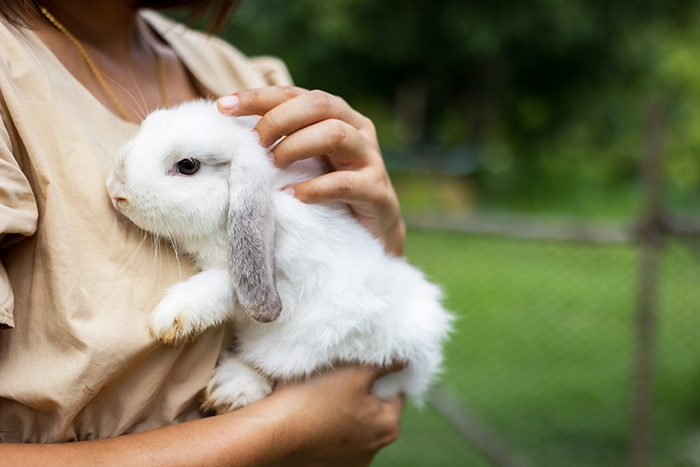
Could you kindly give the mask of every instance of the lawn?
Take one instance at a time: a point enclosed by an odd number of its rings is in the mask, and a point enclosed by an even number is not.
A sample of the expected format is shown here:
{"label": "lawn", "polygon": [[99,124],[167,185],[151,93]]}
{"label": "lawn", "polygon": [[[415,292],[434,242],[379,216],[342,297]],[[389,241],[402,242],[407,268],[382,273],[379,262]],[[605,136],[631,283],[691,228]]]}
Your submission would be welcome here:
{"label": "lawn", "polygon": [[[610,245],[514,240],[442,232],[413,230],[408,234],[407,257],[444,288],[447,306],[458,315],[455,335],[447,346],[443,385],[529,466],[548,467],[619,466],[625,463],[628,442],[634,319],[639,256],[635,245]],[[700,328],[700,257],[685,245],[674,243],[667,245],[662,262],[658,323],[654,413],[654,467],[690,466],[690,435],[700,427],[700,340],[695,336]],[[373,466],[490,466],[473,446],[429,404],[421,410],[407,408],[399,441],[379,454]]]}

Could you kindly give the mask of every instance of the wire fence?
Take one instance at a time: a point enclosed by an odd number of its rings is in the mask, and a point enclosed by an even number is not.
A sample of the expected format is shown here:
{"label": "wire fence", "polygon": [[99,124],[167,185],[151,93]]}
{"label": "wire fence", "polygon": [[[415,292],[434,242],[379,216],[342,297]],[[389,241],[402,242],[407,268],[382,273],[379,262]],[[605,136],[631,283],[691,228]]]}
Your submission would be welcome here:
{"label": "wire fence", "polygon": [[648,140],[643,163],[644,210],[637,225],[628,228],[581,225],[547,225],[527,219],[477,219],[458,221],[424,217],[411,220],[406,257],[446,290],[446,305],[458,315],[455,334],[447,346],[444,376],[422,409],[408,407],[400,440],[380,454],[373,465],[384,466],[613,467],[700,467],[700,228],[692,222],[680,222],[667,213],[661,201],[662,109],[653,105],[649,108]]}
{"label": "wire fence", "polygon": [[[457,466],[617,466],[624,465],[685,466],[700,465],[700,416],[700,262],[698,238],[667,238],[659,252],[656,299],[649,303],[654,324],[646,352],[651,370],[649,388],[639,377],[639,313],[643,292],[644,245],[638,241],[599,242],[523,238],[422,229],[410,230],[407,257],[446,289],[447,305],[459,315],[455,334],[447,347],[445,369],[441,385],[434,391],[423,410],[408,409],[401,440],[379,456],[376,465]],[[650,391],[640,397],[649,413],[649,421],[639,421],[640,390]]]}

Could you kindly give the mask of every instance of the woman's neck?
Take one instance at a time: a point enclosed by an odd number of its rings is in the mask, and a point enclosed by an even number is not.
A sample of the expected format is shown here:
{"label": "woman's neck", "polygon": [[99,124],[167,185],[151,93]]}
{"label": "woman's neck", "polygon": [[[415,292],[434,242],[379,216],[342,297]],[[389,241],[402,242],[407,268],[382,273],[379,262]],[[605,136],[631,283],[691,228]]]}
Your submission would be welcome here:
{"label": "woman's neck", "polygon": [[[197,98],[199,94],[189,74],[173,50],[146,26],[132,5],[133,0],[46,0],[41,3],[79,42],[98,70],[106,79],[114,95],[128,115],[127,120],[139,122],[150,112],[167,104],[161,98],[162,80],[171,105]],[[107,108],[115,114],[121,114],[113,101],[107,94],[73,42],[44,16],[40,14],[30,26],[35,33],[73,75],[79,81]],[[156,55],[161,55],[164,65],[164,77],[159,77]]]}
{"label": "woman's neck", "polygon": [[40,3],[52,14],[84,45],[98,49],[115,60],[131,56],[138,51],[133,48],[142,46],[137,29],[137,12],[131,0],[73,0],[69,1],[53,0],[44,0]]}

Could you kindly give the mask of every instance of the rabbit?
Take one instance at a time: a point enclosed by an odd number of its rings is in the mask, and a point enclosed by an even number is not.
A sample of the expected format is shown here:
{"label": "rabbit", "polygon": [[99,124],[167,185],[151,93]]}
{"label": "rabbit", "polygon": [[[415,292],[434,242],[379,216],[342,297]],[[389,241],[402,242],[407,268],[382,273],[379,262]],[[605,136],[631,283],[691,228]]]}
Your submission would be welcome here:
{"label": "rabbit", "polygon": [[170,288],[149,316],[149,330],[159,340],[177,346],[211,327],[229,322],[235,334],[234,349],[223,350],[205,393],[203,408],[224,414],[270,395],[276,382],[301,378],[344,361],[384,366],[396,361],[405,362],[403,369],[378,379],[371,391],[384,400],[403,392],[419,403],[442,362],[442,346],[450,331],[453,316],[441,306],[441,290],[404,259],[386,253],[381,243],[355,219],[347,205],[339,202],[306,205],[282,190],[288,186],[326,173],[322,158],[312,158],[297,162],[282,170],[275,166],[269,149],[262,147],[253,128],[256,118],[222,116],[213,101],[200,100],[153,112],[143,122],[138,134],[120,149],[106,184],[114,207],[143,230],[169,240],[192,257],[200,272]]}

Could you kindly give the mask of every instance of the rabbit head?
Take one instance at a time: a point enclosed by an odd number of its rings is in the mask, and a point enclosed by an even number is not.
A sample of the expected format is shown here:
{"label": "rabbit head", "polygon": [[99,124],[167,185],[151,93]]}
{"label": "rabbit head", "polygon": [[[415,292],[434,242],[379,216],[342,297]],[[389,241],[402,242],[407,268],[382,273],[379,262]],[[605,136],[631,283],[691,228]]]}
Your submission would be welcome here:
{"label": "rabbit head", "polygon": [[171,109],[155,111],[145,119],[138,134],[119,151],[114,167],[107,180],[108,191],[114,207],[142,229],[172,240],[196,256],[197,251],[187,245],[218,242],[225,235],[228,249],[227,259],[238,301],[252,318],[261,322],[274,321],[279,315],[282,306],[276,289],[274,261],[274,215],[270,192],[271,178],[275,170],[267,150],[261,146],[249,120],[224,116],[217,111],[215,102],[197,101]]}

